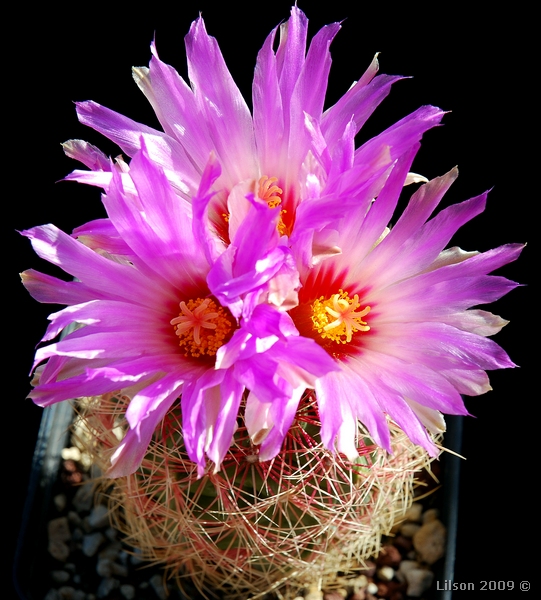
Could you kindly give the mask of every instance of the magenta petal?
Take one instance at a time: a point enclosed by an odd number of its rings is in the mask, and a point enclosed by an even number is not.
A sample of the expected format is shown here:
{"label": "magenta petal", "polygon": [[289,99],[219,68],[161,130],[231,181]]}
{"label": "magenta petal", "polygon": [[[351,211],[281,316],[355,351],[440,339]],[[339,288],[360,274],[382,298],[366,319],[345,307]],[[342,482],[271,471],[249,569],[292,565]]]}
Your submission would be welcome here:
{"label": "magenta petal", "polygon": [[255,141],[253,135],[252,120],[247,106],[231,76],[215,39],[207,34],[203,20],[199,18],[192,24],[189,34],[185,37],[189,76],[195,91],[198,107],[205,116],[211,140],[224,169],[233,181],[241,181],[255,171]]}
{"label": "magenta petal", "polygon": [[218,412],[215,423],[212,427],[212,437],[206,448],[207,456],[215,463],[215,471],[218,471],[220,465],[231,445],[235,431],[237,427],[237,421],[230,416],[238,414],[240,404],[244,390],[244,386],[238,382],[231,371],[227,371],[220,387]]}
{"label": "magenta petal", "polygon": [[92,290],[79,282],[67,282],[45,274],[30,269],[21,273],[22,283],[35,300],[44,303],[64,304],[70,305],[93,300],[96,296]]}
{"label": "magenta petal", "polygon": [[159,60],[154,42],[151,44],[152,58],[148,69],[138,68],[134,70],[134,77],[137,83],[151,104],[165,132],[172,138],[177,140],[182,146],[199,171],[202,171],[208,158],[214,147],[207,128],[205,124],[203,115],[197,105],[195,94],[174,69]]}
{"label": "magenta petal", "polygon": [[[175,139],[171,138],[163,133],[129,119],[94,102],[89,101],[77,104],[77,112],[80,122],[98,131],[119,145],[122,150],[129,156],[134,156],[140,148],[140,139],[143,138],[151,158],[155,163],[163,168],[173,186],[183,194],[195,189],[198,175],[183,148]],[[182,173],[182,179],[178,175]]]}
{"label": "magenta petal", "polygon": [[138,468],[145,455],[152,436],[158,425],[163,419],[173,403],[178,397],[180,392],[179,387],[181,383],[176,376],[168,376],[145,389],[132,399],[127,414],[129,420],[130,407],[134,406],[131,410],[131,414],[135,411],[135,405],[140,414],[130,427],[121,443],[111,458],[111,466],[106,473],[107,477],[115,478],[131,474]]}
{"label": "magenta petal", "polygon": [[323,133],[328,145],[332,149],[344,130],[348,122],[353,118],[355,125],[355,133],[358,132],[375,109],[390,92],[391,85],[402,78],[398,76],[381,75],[369,82],[360,80],[334,105],[324,113],[321,124]]}

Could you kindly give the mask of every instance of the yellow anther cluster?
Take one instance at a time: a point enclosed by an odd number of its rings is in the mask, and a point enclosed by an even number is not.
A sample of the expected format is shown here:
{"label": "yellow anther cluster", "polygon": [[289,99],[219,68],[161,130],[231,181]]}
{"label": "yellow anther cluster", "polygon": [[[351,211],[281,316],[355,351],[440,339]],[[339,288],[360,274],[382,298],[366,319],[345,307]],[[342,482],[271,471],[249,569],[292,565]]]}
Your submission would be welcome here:
{"label": "yellow anther cluster", "polygon": [[286,225],[283,220],[283,215],[288,211],[284,209],[280,211],[280,217],[277,225],[277,229],[281,236],[282,235],[287,235],[288,231],[288,229]]}
{"label": "yellow anther cluster", "polygon": [[175,332],[179,339],[179,346],[185,350],[185,355],[197,358],[203,355],[214,356],[219,348],[223,345],[232,329],[233,325],[222,307],[209,298],[205,299],[198,298],[195,300],[191,299],[186,302],[180,302],[181,313],[169,322],[174,326]]}
{"label": "yellow anther cluster", "polygon": [[281,204],[281,195],[284,191],[282,189],[274,184],[279,179],[276,177],[270,177],[264,176],[260,178],[259,183],[258,197],[267,202],[269,208],[274,208]]}
{"label": "yellow anther cluster", "polygon": [[360,306],[359,299],[356,293],[352,300],[347,293],[340,289],[339,292],[326,299],[322,296],[312,304],[312,321],[314,327],[322,337],[343,344],[351,342],[353,333],[358,331],[365,332],[371,329],[362,318],[366,316],[370,310],[370,306],[368,306],[358,312],[356,312]]}

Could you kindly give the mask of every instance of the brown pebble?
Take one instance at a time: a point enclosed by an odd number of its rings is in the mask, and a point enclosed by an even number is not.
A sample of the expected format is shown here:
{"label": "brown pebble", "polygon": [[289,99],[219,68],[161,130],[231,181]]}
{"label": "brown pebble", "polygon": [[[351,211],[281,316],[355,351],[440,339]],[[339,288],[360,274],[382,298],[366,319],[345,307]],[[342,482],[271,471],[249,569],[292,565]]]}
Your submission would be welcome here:
{"label": "brown pebble", "polygon": [[439,510],[436,508],[430,508],[432,509],[428,509],[423,513],[422,520],[423,524],[436,520],[439,516]]}
{"label": "brown pebble", "polygon": [[50,520],[48,524],[48,534],[49,540],[56,540],[64,542],[68,541],[70,539],[71,535],[67,518],[65,517],[58,517],[58,518]]}
{"label": "brown pebble", "polygon": [[385,545],[381,550],[376,560],[377,566],[379,567],[386,566],[390,566],[394,568],[398,567],[402,558],[402,557],[398,549],[393,545]]}
{"label": "brown pebble", "polygon": [[56,540],[51,540],[48,544],[48,551],[50,555],[54,558],[59,561],[64,562],[68,559],[70,554],[70,550],[66,543]]}
{"label": "brown pebble", "polygon": [[399,535],[393,539],[393,545],[401,551],[401,552],[406,553],[412,549],[413,545],[412,539],[401,535]]}
{"label": "brown pebble", "polygon": [[77,463],[72,460],[64,460],[63,463],[63,469],[61,473],[61,478],[63,482],[72,485],[76,485],[81,483],[83,478],[82,473],[78,469]]}
{"label": "brown pebble", "polygon": [[443,556],[445,551],[446,529],[442,522],[437,519],[424,524],[416,533],[413,538],[413,543],[421,561],[431,565]]}
{"label": "brown pebble", "polygon": [[359,569],[358,573],[366,576],[366,577],[370,578],[374,577],[376,571],[377,565],[372,561],[370,560],[366,560],[364,568]]}

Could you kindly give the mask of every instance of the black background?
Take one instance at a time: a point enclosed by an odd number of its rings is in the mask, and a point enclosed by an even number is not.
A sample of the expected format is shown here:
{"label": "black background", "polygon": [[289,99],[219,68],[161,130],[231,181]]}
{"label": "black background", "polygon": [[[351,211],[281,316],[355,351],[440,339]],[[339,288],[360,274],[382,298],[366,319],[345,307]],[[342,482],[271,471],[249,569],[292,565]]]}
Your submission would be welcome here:
{"label": "black background", "polygon": [[[516,3],[512,12],[450,8],[419,3],[395,9],[389,4],[347,2],[328,3],[324,8],[312,2],[298,3],[310,20],[310,37],[325,23],[345,20],[332,46],[333,63],[327,105],[334,103],[365,70],[375,53],[380,52],[381,72],[413,76],[398,83],[360,134],[363,140],[424,104],[433,104],[450,111],[441,127],[427,133],[413,169],[432,179],[458,164],[461,175],[446,198],[452,204],[492,188],[486,212],[464,227],[453,242],[466,249],[486,250],[507,242],[530,242],[518,262],[501,269],[500,273],[524,284],[491,308],[512,322],[495,338],[522,368],[492,373],[493,391],[484,396],[467,399],[467,407],[476,418],[465,419],[458,541],[455,582],[470,582],[532,579],[533,556],[527,550],[538,517],[533,498],[534,465],[533,446],[537,433],[538,392],[532,390],[539,319],[533,307],[534,261],[539,237],[534,232],[534,206],[539,202],[537,154],[533,148],[538,136],[533,89],[533,59],[529,25],[535,19]],[[289,1],[266,3],[189,1],[172,5],[156,0],[138,10],[128,6],[85,3],[34,9],[20,7],[11,21],[4,49],[4,183],[4,251],[8,289],[4,293],[4,380],[9,386],[4,398],[4,452],[9,468],[2,485],[13,507],[13,533],[6,541],[13,547],[23,504],[33,448],[42,410],[25,398],[33,352],[46,327],[46,317],[53,309],[34,302],[19,283],[18,272],[30,268],[52,272],[31,250],[29,242],[14,231],[49,222],[69,232],[79,224],[104,215],[98,189],[58,181],[79,165],[64,157],[60,143],[71,138],[87,139],[114,156],[118,151],[111,143],[77,122],[73,101],[92,99],[134,119],[158,127],[153,112],[131,78],[130,67],[149,64],[149,44],[155,34],[159,55],[186,77],[183,37],[201,10],[210,34],[217,38],[229,67],[245,98],[250,98],[255,56],[270,29],[289,16]],[[17,478],[11,491],[13,471]]]}

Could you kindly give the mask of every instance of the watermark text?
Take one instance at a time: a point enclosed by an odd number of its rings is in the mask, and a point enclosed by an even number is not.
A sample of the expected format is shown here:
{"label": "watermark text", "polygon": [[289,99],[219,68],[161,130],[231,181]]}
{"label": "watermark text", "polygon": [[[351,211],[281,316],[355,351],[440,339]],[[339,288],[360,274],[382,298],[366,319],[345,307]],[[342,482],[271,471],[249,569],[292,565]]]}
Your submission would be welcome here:
{"label": "watermark text", "polygon": [[462,591],[509,591],[513,590],[528,591],[530,590],[530,582],[524,581],[516,582],[512,580],[480,580],[476,582],[457,582],[449,579],[447,580],[436,581],[436,590],[445,591],[443,590]]}

